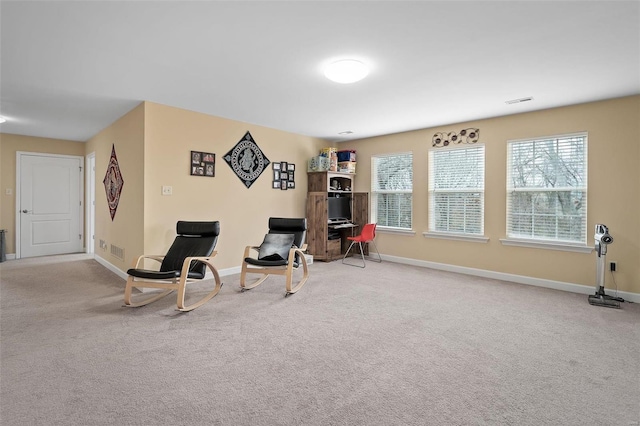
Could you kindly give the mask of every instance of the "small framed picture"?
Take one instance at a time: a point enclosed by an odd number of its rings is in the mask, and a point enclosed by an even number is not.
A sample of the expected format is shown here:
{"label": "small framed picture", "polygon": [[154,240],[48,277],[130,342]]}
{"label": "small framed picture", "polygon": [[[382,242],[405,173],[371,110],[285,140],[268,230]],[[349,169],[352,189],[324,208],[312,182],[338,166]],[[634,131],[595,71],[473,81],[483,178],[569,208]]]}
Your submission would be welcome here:
{"label": "small framed picture", "polygon": [[295,164],[289,163],[288,162],[287,169],[287,170],[291,172],[294,171],[295,171]]}
{"label": "small framed picture", "polygon": [[281,162],[280,165],[282,171],[287,171],[288,169],[288,163],[286,162]]}
{"label": "small framed picture", "polygon": [[271,164],[273,165],[272,166],[273,170],[281,170],[281,164],[279,162],[275,162]]}
{"label": "small framed picture", "polygon": [[281,172],[280,175],[280,179],[283,180],[288,180],[289,178],[288,173],[284,172]]}
{"label": "small framed picture", "polygon": [[281,187],[281,181],[279,180],[274,180],[272,184],[272,188],[275,189],[280,189]]}
{"label": "small framed picture", "polygon": [[280,175],[281,175],[280,171],[276,170],[274,170],[273,175],[273,179],[276,180],[280,180]]}
{"label": "small framed picture", "polygon": [[191,151],[191,161],[190,174],[193,176],[200,176],[215,177],[215,154],[206,152],[195,151]]}
{"label": "small framed picture", "polygon": [[287,180],[287,185],[288,189],[295,189],[295,181],[289,180],[288,182]]}
{"label": "small framed picture", "polygon": [[280,180],[281,184],[280,189],[283,190],[287,190],[288,188],[287,181],[285,180]]}

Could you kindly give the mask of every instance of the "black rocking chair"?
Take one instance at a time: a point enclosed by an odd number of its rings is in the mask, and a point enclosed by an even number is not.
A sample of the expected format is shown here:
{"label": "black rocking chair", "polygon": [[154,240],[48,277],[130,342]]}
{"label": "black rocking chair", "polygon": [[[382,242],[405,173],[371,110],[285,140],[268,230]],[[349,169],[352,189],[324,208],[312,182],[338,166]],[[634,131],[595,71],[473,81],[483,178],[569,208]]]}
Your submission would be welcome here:
{"label": "black rocking chair", "polygon": [[[209,222],[196,222],[178,221],[177,226],[177,235],[172,245],[166,255],[143,255],[138,258],[133,267],[127,271],[128,277],[124,297],[125,307],[140,307],[158,300],[177,290],[177,309],[184,312],[193,310],[217,295],[222,286],[218,272],[211,262],[217,252],[214,251],[220,231],[219,221]],[[205,296],[193,304],[185,306],[186,283],[205,279],[207,267],[211,270],[216,284],[214,289]],[[132,302],[132,287],[165,289],[165,291],[136,303]],[[140,269],[144,259],[150,259],[161,263],[159,270]]]}
{"label": "black rocking chair", "polygon": [[[309,275],[307,262],[304,253],[307,246],[305,242],[307,226],[307,218],[269,218],[269,233],[265,235],[263,242],[260,246],[247,246],[244,252],[240,283],[243,292],[259,285],[267,279],[269,275],[284,275],[286,279],[286,290],[285,297],[298,291],[306,282]],[[302,264],[303,272],[302,278],[293,286],[293,280],[294,271]],[[247,286],[246,282],[246,274],[259,274],[264,275]],[[258,252],[258,258],[250,257],[251,249]]]}

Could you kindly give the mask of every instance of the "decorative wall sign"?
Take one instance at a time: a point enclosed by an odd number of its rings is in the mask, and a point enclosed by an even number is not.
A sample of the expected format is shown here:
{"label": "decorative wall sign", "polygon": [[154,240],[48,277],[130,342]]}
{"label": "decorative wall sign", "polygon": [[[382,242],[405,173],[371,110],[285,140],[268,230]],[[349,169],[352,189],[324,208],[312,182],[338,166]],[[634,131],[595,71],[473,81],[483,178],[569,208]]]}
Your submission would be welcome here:
{"label": "decorative wall sign", "polygon": [[439,132],[434,134],[432,141],[432,147],[447,147],[450,143],[457,144],[473,144],[477,142],[479,138],[479,129],[470,128],[468,129],[464,129],[457,133],[453,132],[447,133]]}
{"label": "decorative wall sign", "polygon": [[215,154],[211,153],[195,151],[191,151],[190,174],[197,176],[202,176],[215,177]]}
{"label": "decorative wall sign", "polygon": [[276,162],[272,164],[273,172],[273,179],[272,188],[275,189],[287,190],[288,189],[295,189],[295,164],[286,162]]}
{"label": "decorative wall sign", "polygon": [[243,138],[224,156],[225,161],[227,162],[234,172],[248,189],[254,182],[257,179],[270,163],[253,139],[248,130]]}
{"label": "decorative wall sign", "polygon": [[111,218],[113,222],[119,202],[120,197],[124,183],[120,170],[115,151],[115,146],[113,143],[112,148],[111,155],[105,176],[103,182],[105,189]]}

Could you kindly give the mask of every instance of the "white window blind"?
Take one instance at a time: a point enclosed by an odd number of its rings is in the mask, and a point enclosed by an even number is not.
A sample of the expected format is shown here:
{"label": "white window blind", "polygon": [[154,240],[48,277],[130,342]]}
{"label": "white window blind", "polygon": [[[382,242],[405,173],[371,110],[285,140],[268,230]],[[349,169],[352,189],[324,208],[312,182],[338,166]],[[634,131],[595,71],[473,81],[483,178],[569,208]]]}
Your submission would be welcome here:
{"label": "white window blind", "polygon": [[554,242],[586,243],[587,183],[587,134],[575,134],[542,139],[508,142],[507,176],[507,237],[542,240]]}
{"label": "white window blind", "polygon": [[477,235],[483,235],[484,213],[484,182],[485,146],[478,146],[450,149],[429,150],[429,210],[429,232],[455,233]]}
{"label": "white window blind", "polygon": [[372,207],[371,211],[372,221],[380,227],[387,227],[405,229],[412,229],[412,192],[413,186],[412,153],[398,153],[372,157]]}

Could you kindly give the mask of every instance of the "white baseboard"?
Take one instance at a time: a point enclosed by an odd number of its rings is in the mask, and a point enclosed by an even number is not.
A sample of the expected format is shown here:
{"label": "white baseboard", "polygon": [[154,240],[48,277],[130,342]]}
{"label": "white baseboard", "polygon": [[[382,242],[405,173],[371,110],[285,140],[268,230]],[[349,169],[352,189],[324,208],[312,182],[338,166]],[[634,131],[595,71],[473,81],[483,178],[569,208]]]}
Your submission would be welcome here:
{"label": "white baseboard", "polygon": [[[124,280],[126,281],[128,279],[128,275],[123,271],[118,268],[109,262],[105,259],[97,255],[94,255],[95,260],[106,268],[113,272]],[[237,266],[239,267],[228,268],[217,271],[221,277],[230,275],[239,274],[241,271],[241,267]],[[213,274],[208,268],[204,279],[213,279]]]}
{"label": "white baseboard", "polygon": [[15,260],[16,258],[16,257],[15,253],[6,253],[5,256],[6,260]]}
{"label": "white baseboard", "polygon": [[94,254],[94,259],[103,266],[120,277],[124,280],[126,281],[128,277],[128,275],[123,271],[118,268],[109,262],[105,259],[101,257],[96,254]]}
{"label": "white baseboard", "polygon": [[[464,274],[506,281],[547,288],[588,295],[596,293],[594,286],[586,286],[581,284],[569,283],[518,275],[486,270],[464,267],[453,265],[400,257],[387,255],[381,255],[382,259],[391,262],[404,264]],[[622,291],[618,291],[617,296],[634,303],[640,303],[640,294]]]}
{"label": "white baseboard", "polygon": [[[382,254],[381,258],[386,261],[397,263],[410,265],[481,277],[506,281],[535,286],[559,290],[586,295],[594,294],[595,290],[593,286],[543,279],[525,276],[453,265],[420,260],[408,258],[386,255]],[[95,260],[99,263],[119,276],[126,281],[127,279],[127,274],[99,256],[95,255]],[[617,296],[634,303],[640,303],[640,294],[622,291],[618,291]],[[223,269],[218,271],[221,277],[230,275],[239,274],[241,271],[241,266]],[[206,279],[210,279],[214,276],[208,269]]]}

